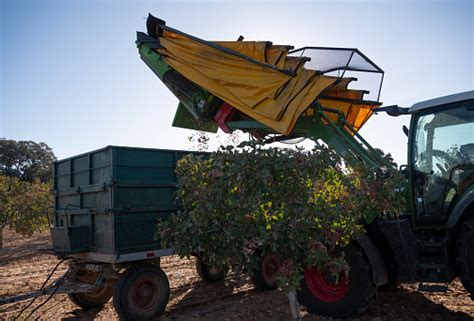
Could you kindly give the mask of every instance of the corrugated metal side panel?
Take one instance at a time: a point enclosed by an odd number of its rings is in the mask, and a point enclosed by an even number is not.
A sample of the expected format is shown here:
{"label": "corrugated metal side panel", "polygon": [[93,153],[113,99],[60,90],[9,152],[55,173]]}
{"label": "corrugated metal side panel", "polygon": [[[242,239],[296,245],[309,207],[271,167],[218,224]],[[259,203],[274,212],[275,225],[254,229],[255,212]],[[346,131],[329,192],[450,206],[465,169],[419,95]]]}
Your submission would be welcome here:
{"label": "corrugated metal side panel", "polygon": [[[95,251],[108,252],[113,251],[114,247],[110,239],[112,228],[110,210],[112,206],[110,194],[111,170],[111,147],[101,149],[56,162],[54,167],[55,213],[53,232],[56,236],[53,240],[53,245],[56,251],[64,253],[71,252]],[[64,244],[70,244],[70,249],[65,248]]]}
{"label": "corrugated metal side panel", "polygon": [[[177,179],[175,171],[176,161],[185,155],[193,152],[181,151],[108,146],[108,147],[56,162],[54,182],[56,194],[56,206],[55,225],[58,231],[55,233],[54,246],[63,252],[67,252],[67,245],[72,244],[78,248],[69,252],[85,251],[78,244],[88,238],[89,252],[113,255],[160,249],[159,240],[154,239],[158,218],[165,219],[176,209],[175,196]],[[87,232],[88,236],[83,235]]]}
{"label": "corrugated metal side panel", "polygon": [[183,151],[161,150],[157,151],[151,150],[136,150],[117,148],[116,153],[117,158],[114,165],[115,169],[114,186],[115,233],[116,237],[115,241],[116,249],[120,254],[150,250],[161,248],[159,241],[156,237],[158,218],[166,220],[177,208],[175,198],[177,179],[175,171],[177,161],[188,153]]}

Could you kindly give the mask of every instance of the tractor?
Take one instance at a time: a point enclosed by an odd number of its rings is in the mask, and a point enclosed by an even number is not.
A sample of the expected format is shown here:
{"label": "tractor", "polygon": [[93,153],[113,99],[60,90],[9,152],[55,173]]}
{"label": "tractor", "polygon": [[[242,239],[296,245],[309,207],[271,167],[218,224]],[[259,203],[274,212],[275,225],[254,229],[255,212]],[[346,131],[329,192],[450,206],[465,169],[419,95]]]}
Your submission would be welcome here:
{"label": "tractor", "polygon": [[[398,217],[384,217],[376,213],[365,218],[366,233],[358,237],[348,246],[342,249],[350,268],[349,276],[337,281],[330,273],[313,268],[306,269],[297,294],[298,300],[309,312],[332,317],[353,317],[362,314],[374,299],[377,291],[395,285],[399,282],[419,283],[419,291],[446,291],[448,283],[458,276],[467,291],[474,300],[474,91],[466,92],[416,103],[412,107],[406,108],[395,105],[383,107],[379,100],[384,71],[358,49],[344,48],[307,47],[294,50],[291,46],[262,42],[244,41],[242,36],[236,41],[206,41],[167,26],[165,21],[149,15],[147,22],[147,33],[138,32],[136,44],[141,58],[179,100],[178,108],[173,122],[173,126],[213,132],[219,128],[225,132],[240,130],[263,143],[292,142],[307,138],[326,144],[345,158],[355,159],[382,175],[390,164],[357,132],[373,114],[384,112],[391,116],[410,115],[411,127],[402,129],[408,137],[408,163],[398,169],[407,177],[407,184],[399,187],[406,195],[408,205],[406,212]],[[379,77],[374,99],[367,99],[368,91],[354,85],[358,79],[353,75],[362,73]]]}

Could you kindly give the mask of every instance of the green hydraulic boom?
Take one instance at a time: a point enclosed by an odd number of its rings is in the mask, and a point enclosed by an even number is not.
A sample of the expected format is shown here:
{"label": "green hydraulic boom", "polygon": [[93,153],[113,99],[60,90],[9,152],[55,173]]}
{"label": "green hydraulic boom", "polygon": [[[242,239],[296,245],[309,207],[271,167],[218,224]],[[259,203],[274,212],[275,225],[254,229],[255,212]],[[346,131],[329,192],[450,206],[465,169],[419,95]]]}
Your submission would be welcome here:
{"label": "green hydraulic boom", "polygon": [[[276,141],[301,137],[308,138],[316,141],[320,139],[343,157],[356,159],[373,169],[382,169],[392,166],[347,122],[343,112],[325,107],[315,102],[309,108],[313,110],[312,116],[303,116],[298,120],[290,137],[283,137],[267,126],[253,119],[246,119],[234,121],[230,121],[224,124],[231,130],[239,130],[252,133],[256,131],[268,135],[277,135],[268,141]],[[211,117],[212,111],[218,109],[223,103],[222,101],[205,90],[185,78],[167,64],[164,57],[155,50],[159,45],[156,40],[140,32],[136,42],[141,58],[180,101],[173,125],[183,127],[214,132],[217,131],[218,125]],[[328,117],[328,112],[337,116],[335,121]]]}

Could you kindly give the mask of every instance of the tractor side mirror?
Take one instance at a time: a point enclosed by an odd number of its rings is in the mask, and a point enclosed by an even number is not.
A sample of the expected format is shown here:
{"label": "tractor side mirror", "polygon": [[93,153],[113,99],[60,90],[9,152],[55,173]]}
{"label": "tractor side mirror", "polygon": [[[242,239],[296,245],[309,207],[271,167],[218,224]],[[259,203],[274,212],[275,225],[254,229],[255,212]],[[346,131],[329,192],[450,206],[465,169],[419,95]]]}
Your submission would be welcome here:
{"label": "tractor side mirror", "polygon": [[404,133],[408,138],[409,135],[409,130],[404,124],[402,128],[402,129]]}
{"label": "tractor side mirror", "polygon": [[399,168],[400,173],[403,175],[404,175],[405,178],[409,178],[409,173],[408,166],[406,165],[401,165]]}

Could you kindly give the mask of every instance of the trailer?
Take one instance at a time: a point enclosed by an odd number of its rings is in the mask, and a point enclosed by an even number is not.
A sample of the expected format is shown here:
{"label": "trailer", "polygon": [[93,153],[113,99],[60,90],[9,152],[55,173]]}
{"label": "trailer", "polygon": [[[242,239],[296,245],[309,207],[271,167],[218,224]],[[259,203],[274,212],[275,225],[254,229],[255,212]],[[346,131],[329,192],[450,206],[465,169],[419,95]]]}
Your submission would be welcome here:
{"label": "trailer", "polygon": [[[167,276],[160,267],[160,257],[172,255],[172,249],[162,248],[156,226],[180,208],[174,196],[177,187],[176,162],[184,156],[191,153],[198,157],[206,157],[207,153],[175,150],[155,149],[109,146],[101,149],[58,161],[54,165],[54,202],[55,210],[51,225],[51,232],[54,254],[62,259],[58,265],[64,262],[70,265],[66,273],[46,287],[47,279],[42,288],[36,291],[0,300],[0,305],[47,295],[67,293],[71,301],[85,309],[103,305],[113,297],[113,304],[120,317],[126,320],[150,320],[162,314],[168,301],[170,290]],[[218,281],[226,276],[225,271],[210,267],[198,256],[196,264],[198,272],[205,281]]]}
{"label": "trailer", "polygon": [[[93,280],[95,288],[91,291],[69,294],[70,299],[79,306],[85,308],[104,304],[113,296],[114,307],[119,315],[126,319],[145,319],[162,314],[168,301],[169,293],[169,285],[167,277],[160,267],[160,257],[171,255],[173,250],[161,247],[156,227],[160,219],[164,220],[178,208],[174,199],[177,181],[175,172],[176,162],[190,152],[171,150],[163,150],[109,146],[105,148],[60,161],[54,166],[55,213],[51,232],[55,254],[61,257],[69,257],[74,258],[73,266],[84,266],[77,271],[75,279],[80,281]],[[126,269],[121,273],[117,272]]]}

